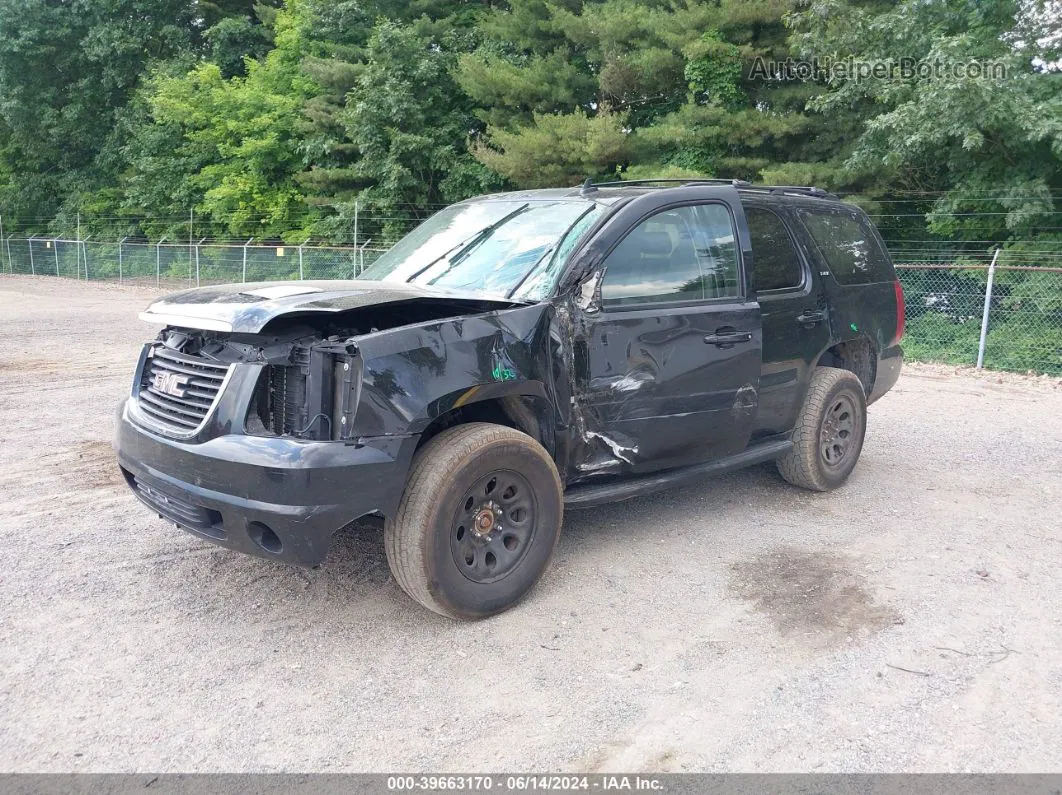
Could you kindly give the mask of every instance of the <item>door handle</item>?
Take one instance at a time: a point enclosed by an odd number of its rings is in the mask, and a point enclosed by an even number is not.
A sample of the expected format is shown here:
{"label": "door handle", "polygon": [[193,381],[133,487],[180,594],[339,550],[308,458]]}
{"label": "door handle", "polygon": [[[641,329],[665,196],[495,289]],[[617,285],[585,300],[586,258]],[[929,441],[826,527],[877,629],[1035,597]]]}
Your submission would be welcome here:
{"label": "door handle", "polygon": [[734,331],[721,333],[711,334],[704,337],[704,343],[714,345],[720,347],[729,346],[734,344],[751,342],[753,337],[752,332],[738,332]]}
{"label": "door handle", "polygon": [[821,322],[825,320],[825,312],[818,310],[804,310],[796,319],[797,322],[803,325],[813,325]]}

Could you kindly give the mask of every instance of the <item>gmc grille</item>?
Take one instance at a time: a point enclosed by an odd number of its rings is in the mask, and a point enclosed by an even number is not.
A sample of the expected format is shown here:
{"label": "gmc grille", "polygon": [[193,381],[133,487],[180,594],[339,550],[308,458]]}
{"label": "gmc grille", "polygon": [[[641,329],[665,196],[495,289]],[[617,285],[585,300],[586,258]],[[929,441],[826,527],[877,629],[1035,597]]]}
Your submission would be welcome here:
{"label": "gmc grille", "polygon": [[151,347],[145,367],[138,396],[138,408],[163,432],[177,436],[188,436],[198,430],[209,414],[217,400],[230,365],[179,353],[161,345]]}

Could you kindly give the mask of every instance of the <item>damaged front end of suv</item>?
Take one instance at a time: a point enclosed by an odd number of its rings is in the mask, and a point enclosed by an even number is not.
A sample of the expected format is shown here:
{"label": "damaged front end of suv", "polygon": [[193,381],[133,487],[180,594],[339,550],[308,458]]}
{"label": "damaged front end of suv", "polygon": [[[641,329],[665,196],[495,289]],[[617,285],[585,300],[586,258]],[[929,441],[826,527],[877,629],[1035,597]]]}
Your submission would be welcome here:
{"label": "damaged front end of suv", "polygon": [[494,420],[522,430],[554,450],[555,406],[568,406],[567,351],[552,302],[542,300],[557,274],[556,256],[574,227],[586,228],[596,206],[588,202],[496,202],[455,206],[433,229],[431,220],[359,280],[227,285],[190,290],[155,301],[140,317],[165,327],[142,351],[130,395],[120,406],[117,451],[122,472],[136,496],[160,516],[224,547],[310,567],[323,562],[335,531],[364,516],[393,517],[402,498],[414,453],[428,439],[459,421]]}

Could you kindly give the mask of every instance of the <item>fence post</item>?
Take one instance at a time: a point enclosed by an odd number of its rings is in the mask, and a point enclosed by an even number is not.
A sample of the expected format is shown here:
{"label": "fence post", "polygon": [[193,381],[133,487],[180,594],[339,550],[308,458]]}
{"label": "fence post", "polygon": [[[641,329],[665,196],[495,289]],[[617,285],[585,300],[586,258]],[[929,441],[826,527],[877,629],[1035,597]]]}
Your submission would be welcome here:
{"label": "fence post", "polygon": [[200,248],[202,244],[208,238],[204,237],[195,246],[195,264],[196,282],[196,286],[200,287]]}
{"label": "fence post", "polygon": [[35,268],[32,245],[35,236],[31,236],[27,241],[28,245],[29,256],[31,267],[31,275],[35,275]]}
{"label": "fence post", "polygon": [[242,280],[245,284],[247,280],[247,254],[248,246],[253,242],[254,238],[253,237],[245,243],[243,247],[243,275]]}
{"label": "fence post", "polygon": [[990,304],[992,295],[994,276],[996,265],[1002,247],[997,247],[995,251],[990,265],[988,271],[979,344],[976,368],[980,370],[983,366],[990,312]]}
{"label": "fence post", "polygon": [[119,279],[119,284],[123,284],[123,244],[129,238],[126,236],[121,239],[118,245],[118,257]]}
{"label": "fence post", "polygon": [[164,235],[156,245],[157,276],[157,289],[160,289],[161,285],[161,256],[160,252],[162,243],[166,240]]}
{"label": "fence post", "polygon": [[[76,257],[76,276],[78,280],[80,280],[81,270],[80,265],[81,267],[81,232],[80,211],[77,214],[77,243],[75,247]],[[86,281],[87,279],[87,273],[86,275]]]}
{"label": "fence post", "polygon": [[[191,281],[192,269],[193,243],[194,239],[193,235],[194,231],[194,208],[190,209],[189,232],[189,281]],[[198,266],[196,269],[197,276],[196,283],[198,288]]]}
{"label": "fence post", "polygon": [[13,261],[10,244],[13,234],[7,237],[6,246],[7,251],[9,266],[9,270],[13,275]]}
{"label": "fence post", "polygon": [[364,244],[358,249],[357,249],[355,266],[355,276],[360,276],[364,269],[364,251],[371,242],[373,238],[368,238]]}
{"label": "fence post", "polygon": [[303,248],[312,240],[312,236],[305,241],[299,247],[299,275],[300,281],[304,280],[303,257]]}
{"label": "fence post", "polygon": [[[2,219],[2,214],[0,214],[0,242],[2,242],[4,238],[3,232]],[[9,263],[9,271],[13,271],[11,265],[10,252],[8,257]]]}
{"label": "fence post", "polygon": [[84,261],[84,266],[85,280],[89,281],[89,266],[87,248],[87,243],[92,238],[89,236],[80,241],[80,247],[82,250]]}
{"label": "fence post", "polygon": [[[55,258],[56,268],[56,277],[60,276],[60,267],[59,258],[58,243],[58,239],[54,239],[53,242]],[[78,276],[79,279],[79,273]]]}

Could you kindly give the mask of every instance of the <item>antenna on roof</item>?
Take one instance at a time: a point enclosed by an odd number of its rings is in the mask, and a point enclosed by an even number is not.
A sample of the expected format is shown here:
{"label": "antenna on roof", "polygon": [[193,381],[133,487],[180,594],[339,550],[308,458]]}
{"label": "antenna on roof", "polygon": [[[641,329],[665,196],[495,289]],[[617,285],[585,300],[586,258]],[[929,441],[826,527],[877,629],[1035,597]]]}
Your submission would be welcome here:
{"label": "antenna on roof", "polygon": [[581,187],[580,191],[580,195],[586,195],[593,192],[597,192],[597,188],[594,186],[590,177],[587,177]]}

